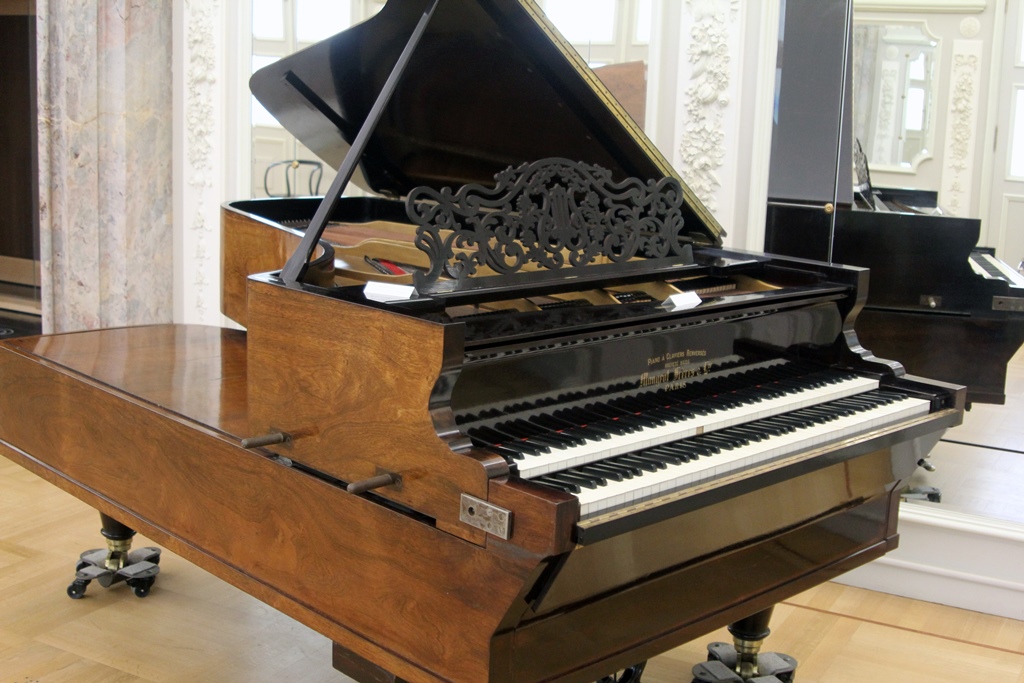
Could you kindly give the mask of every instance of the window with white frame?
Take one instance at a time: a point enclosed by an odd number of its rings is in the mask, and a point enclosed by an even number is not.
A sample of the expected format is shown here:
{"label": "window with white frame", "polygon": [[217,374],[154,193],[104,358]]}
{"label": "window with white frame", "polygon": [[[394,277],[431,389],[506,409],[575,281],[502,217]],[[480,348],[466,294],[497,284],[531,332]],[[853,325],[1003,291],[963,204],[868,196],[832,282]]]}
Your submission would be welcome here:
{"label": "window with white frame", "polygon": [[[602,75],[601,67],[627,63],[636,66],[626,78],[644,80],[651,29],[652,0],[537,0],[552,22],[592,68]],[[253,72],[281,58],[329,37],[375,14],[384,6],[386,0],[252,0],[252,48],[251,63]],[[322,177],[312,174],[313,166],[288,163],[295,161],[319,161],[315,156],[283,128],[254,98],[251,105],[252,193],[254,197],[273,195],[323,193],[334,178],[334,170],[324,165]],[[643,116],[627,106],[634,118]],[[612,93],[618,95],[609,78],[608,83]]]}
{"label": "window with white frame", "polygon": [[[385,0],[252,0],[252,47],[251,64],[253,72],[283,57],[330,37],[373,15],[383,7]],[[319,159],[289,133],[253,97],[251,106],[252,192],[253,197],[318,194],[325,192],[336,173],[324,163],[319,172],[313,163],[292,164],[296,161],[320,163]]]}
{"label": "window with white frame", "polygon": [[650,39],[652,6],[653,0],[540,0],[540,4],[548,18],[574,47],[592,68],[624,62],[646,61]]}

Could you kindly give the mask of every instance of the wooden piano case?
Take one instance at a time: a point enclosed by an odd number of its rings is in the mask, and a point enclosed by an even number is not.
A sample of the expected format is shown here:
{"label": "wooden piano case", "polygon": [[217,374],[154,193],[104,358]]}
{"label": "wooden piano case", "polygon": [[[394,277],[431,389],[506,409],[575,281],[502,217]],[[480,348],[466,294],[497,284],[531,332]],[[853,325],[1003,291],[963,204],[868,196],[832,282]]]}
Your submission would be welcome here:
{"label": "wooden piano case", "polygon": [[[467,458],[486,488],[486,499],[512,508],[516,520],[510,540],[444,531],[440,521],[357,494],[287,464],[268,451],[241,449],[239,439],[250,434],[249,374],[254,374],[243,331],[173,325],[108,330],[10,341],[0,351],[0,414],[5,415],[0,444],[3,454],[220,577],[326,635],[339,645],[340,662],[369,662],[408,681],[588,681],[644,659],[767,606],[884,553],[896,544],[897,485],[915,467],[913,447],[881,447],[808,473],[700,506],[688,513],[586,545],[572,543],[576,514],[570,497],[500,477],[487,479],[484,465]],[[308,382],[338,369],[337,364],[296,373]],[[38,429],[32,415],[47,414],[47,429]]]}

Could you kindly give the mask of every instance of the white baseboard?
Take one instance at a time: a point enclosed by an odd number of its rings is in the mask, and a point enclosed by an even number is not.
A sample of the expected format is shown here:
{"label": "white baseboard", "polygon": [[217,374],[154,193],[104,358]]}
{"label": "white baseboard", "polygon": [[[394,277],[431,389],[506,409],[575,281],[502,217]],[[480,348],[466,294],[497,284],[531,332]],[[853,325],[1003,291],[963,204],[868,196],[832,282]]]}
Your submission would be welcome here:
{"label": "white baseboard", "polygon": [[844,584],[1024,621],[1024,529],[1020,525],[918,504],[903,503],[900,512],[900,545],[898,549],[871,563],[841,576],[837,581]]}

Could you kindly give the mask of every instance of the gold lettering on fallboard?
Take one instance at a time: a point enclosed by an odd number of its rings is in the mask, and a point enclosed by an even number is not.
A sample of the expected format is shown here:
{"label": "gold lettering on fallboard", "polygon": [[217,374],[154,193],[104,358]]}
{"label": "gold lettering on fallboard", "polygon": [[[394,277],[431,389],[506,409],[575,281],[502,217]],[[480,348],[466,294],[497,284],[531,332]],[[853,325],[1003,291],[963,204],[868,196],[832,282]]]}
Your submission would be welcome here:
{"label": "gold lettering on fallboard", "polygon": [[654,372],[645,372],[640,375],[639,380],[640,387],[657,386],[665,390],[672,390],[683,387],[687,381],[710,373],[710,363],[706,362],[699,365],[693,365],[687,364]]}

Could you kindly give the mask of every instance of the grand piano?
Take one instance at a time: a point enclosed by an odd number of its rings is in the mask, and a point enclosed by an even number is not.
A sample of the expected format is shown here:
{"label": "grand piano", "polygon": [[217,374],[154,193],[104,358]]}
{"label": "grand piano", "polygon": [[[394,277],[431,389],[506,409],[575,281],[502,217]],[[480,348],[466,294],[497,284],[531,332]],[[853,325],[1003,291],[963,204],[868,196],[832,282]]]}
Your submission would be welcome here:
{"label": "grand piano", "polygon": [[[390,0],[376,17],[256,73],[250,85],[260,101],[307,145],[340,170],[326,198],[234,201],[223,210],[223,310],[245,330],[175,324],[100,330],[11,340],[0,344],[0,452],[100,510],[128,585],[150,587],[123,544],[135,529],[334,641],[333,666],[358,681],[639,681],[644,660],[727,624],[735,646],[715,645],[697,680],[793,680],[790,659],[758,653],[772,605],[895,548],[900,488],[944,430],[963,418],[964,388],[908,375],[897,361],[880,360],[859,343],[854,327],[865,299],[866,270],[722,248],[722,229],[530,0]],[[374,196],[341,197],[350,177]]]}
{"label": "grand piano", "polygon": [[855,323],[859,339],[879,356],[897,358],[909,372],[967,386],[967,403],[1005,403],[1006,365],[1024,343],[1024,276],[989,250],[980,246],[981,220],[951,215],[940,208],[936,192],[917,189],[885,188],[872,185],[868,165],[853,134],[852,70],[849,49],[851,3],[846,0],[792,0],[785,6],[785,40],[781,43],[778,107],[772,142],[772,158],[764,249],[771,253],[870,268],[871,275],[866,305]]}
{"label": "grand piano", "polygon": [[777,200],[769,202],[766,250],[776,253],[857,265],[871,269],[868,301],[857,322],[858,337],[880,355],[896,357],[912,372],[968,386],[967,402],[1005,404],[1006,366],[1024,342],[1024,276],[988,249],[979,247],[981,220],[944,214],[934,192],[893,188],[869,188],[847,205],[835,205],[835,212],[827,213],[817,206]]}

